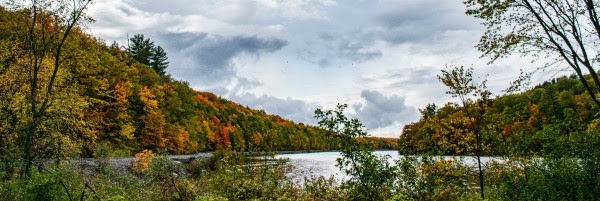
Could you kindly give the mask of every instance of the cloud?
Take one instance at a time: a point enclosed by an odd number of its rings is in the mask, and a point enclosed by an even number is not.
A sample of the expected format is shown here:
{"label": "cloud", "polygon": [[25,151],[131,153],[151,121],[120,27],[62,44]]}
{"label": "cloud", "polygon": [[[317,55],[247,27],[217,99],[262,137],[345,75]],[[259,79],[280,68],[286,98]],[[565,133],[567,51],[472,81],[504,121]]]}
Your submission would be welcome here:
{"label": "cloud", "polygon": [[414,121],[418,119],[418,112],[416,108],[406,105],[405,98],[397,95],[386,96],[379,92],[368,90],[363,90],[360,97],[364,99],[364,104],[355,104],[354,106],[357,118],[369,129],[377,129],[395,125],[399,123],[403,124]]}
{"label": "cloud", "polygon": [[193,32],[197,33],[201,32],[213,34],[228,35],[238,35],[242,34],[253,35],[279,35],[286,29],[282,24],[288,22],[314,20],[323,20],[328,19],[326,9],[336,5],[335,0],[221,0],[217,1],[209,0],[163,0],[151,1],[129,0],[104,0],[96,2],[87,13],[97,21],[90,26],[94,35],[99,36],[106,40],[116,40],[123,43],[127,33],[135,33],[168,32],[172,33]]}
{"label": "cloud", "polygon": [[343,40],[339,42],[338,47],[338,53],[340,57],[350,59],[348,60],[359,62],[363,62],[377,58],[381,57],[382,55],[381,51],[379,50],[373,50],[368,48],[363,44],[359,42],[355,42],[346,40]]}
{"label": "cloud", "polygon": [[[205,33],[229,36],[242,35],[259,35],[272,36],[276,35],[285,29],[281,24],[275,23],[251,24],[237,24],[229,22],[224,19],[208,16],[204,12],[200,12],[203,4],[195,1],[193,3],[186,0],[180,0],[175,2],[167,1],[152,2],[150,3],[138,1],[122,0],[105,0],[96,2],[87,13],[97,21],[90,25],[91,30],[94,35],[110,41],[115,40],[121,42],[125,42],[127,33],[131,34],[136,33],[153,34],[160,33],[183,33],[187,32],[198,33]],[[165,6],[161,5],[169,4]]]}
{"label": "cloud", "polygon": [[[183,79],[203,88],[223,87],[237,79],[240,84],[253,84],[255,87],[257,82],[251,82],[247,79],[239,76],[233,60],[238,57],[245,55],[258,57],[262,54],[278,51],[287,45],[287,41],[275,38],[264,38],[256,36],[234,36],[230,37],[203,33],[169,33],[159,35],[157,39],[158,44],[163,44],[169,55],[171,63],[167,71],[178,78]],[[245,87],[252,87],[248,85]]]}
{"label": "cloud", "polygon": [[242,105],[248,106],[255,109],[261,109],[268,113],[272,114],[276,114],[286,119],[291,120],[295,122],[300,122],[312,124],[316,124],[316,120],[314,118],[314,111],[318,106],[312,103],[308,103],[302,100],[290,98],[291,97],[284,98],[280,98],[272,96],[266,95],[258,95],[250,93],[243,93],[238,95],[234,94],[229,96],[229,100],[230,99]]}
{"label": "cloud", "polygon": [[437,68],[433,67],[427,67],[425,68],[414,68],[410,70],[396,71],[388,72],[388,74],[384,76],[384,79],[390,79],[394,81],[388,86],[392,87],[396,87],[417,86],[422,84],[431,83],[435,83],[439,82],[437,76],[437,72],[432,71]]}
{"label": "cloud", "polygon": [[325,10],[328,7],[336,5],[335,0],[250,0],[220,0],[218,1],[214,1],[202,2],[203,5],[198,6],[200,12],[212,17],[238,23],[257,23],[272,22],[276,20],[305,20],[326,19],[327,17]]}
{"label": "cloud", "polygon": [[299,51],[299,57],[303,60],[320,66],[321,67],[328,67],[334,65],[341,66],[350,63],[362,63],[382,57],[383,53],[379,50],[371,47],[371,40],[365,38],[346,35],[335,35],[331,33],[323,32],[317,34],[317,39],[306,41],[306,46],[310,48]]}
{"label": "cloud", "polygon": [[382,2],[383,6],[379,14],[376,15],[375,21],[379,26],[375,34],[384,40],[393,44],[412,43],[416,43],[428,41],[439,41],[439,38],[443,38],[447,32],[471,30],[480,30],[481,28],[476,20],[471,17],[464,14],[465,7],[462,4],[451,1],[427,0],[388,0]]}

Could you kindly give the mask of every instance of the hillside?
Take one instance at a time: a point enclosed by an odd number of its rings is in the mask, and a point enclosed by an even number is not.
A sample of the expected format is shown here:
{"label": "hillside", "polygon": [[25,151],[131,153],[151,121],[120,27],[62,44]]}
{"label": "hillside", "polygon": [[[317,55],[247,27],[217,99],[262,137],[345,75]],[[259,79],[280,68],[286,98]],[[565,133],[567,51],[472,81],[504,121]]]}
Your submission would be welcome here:
{"label": "hillside", "polygon": [[[577,146],[582,143],[590,131],[597,127],[598,123],[595,119],[594,106],[579,80],[572,77],[563,77],[546,82],[522,93],[503,95],[482,103],[480,99],[474,105],[484,105],[485,109],[480,121],[485,154],[494,155],[514,154],[519,155],[549,153],[555,151],[569,150],[570,146]],[[422,118],[417,122],[405,126],[399,142],[404,151],[408,153],[463,154],[472,152],[475,138],[462,107],[452,103],[449,103],[442,107],[438,108],[433,104],[422,110]]]}
{"label": "hillside", "polygon": [[[130,155],[144,149],[148,149],[164,153],[189,153],[214,150],[220,147],[241,151],[282,150],[329,149],[333,147],[333,141],[327,138],[320,129],[286,120],[278,116],[267,114],[263,111],[251,109],[209,93],[192,90],[186,82],[176,80],[168,76],[161,76],[148,66],[137,62],[128,52],[117,46],[107,46],[104,42],[77,29],[69,37],[63,48],[64,62],[58,72],[54,93],[55,103],[48,108],[48,112],[39,127],[43,128],[41,136],[50,136],[37,139],[41,147],[35,147],[41,155],[76,155],[91,156],[97,147],[111,148],[118,155]],[[29,88],[21,85],[30,81],[20,66],[26,65],[22,33],[26,31],[18,24],[28,20],[22,12],[14,13],[1,9],[0,14],[0,60],[3,64],[0,70],[0,78],[4,81],[0,85],[0,97],[2,146],[10,147],[19,141],[17,138],[19,129],[28,125],[26,101],[29,97]],[[42,65],[40,80],[47,81],[51,71],[50,65]],[[44,59],[50,64],[52,58],[48,56]]]}

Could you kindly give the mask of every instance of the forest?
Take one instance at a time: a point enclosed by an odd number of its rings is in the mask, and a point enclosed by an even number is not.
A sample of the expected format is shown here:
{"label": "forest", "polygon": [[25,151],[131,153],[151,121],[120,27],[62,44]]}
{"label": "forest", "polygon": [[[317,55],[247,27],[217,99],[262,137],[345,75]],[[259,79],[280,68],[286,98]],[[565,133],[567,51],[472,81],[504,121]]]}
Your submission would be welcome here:
{"label": "forest", "polygon": [[[595,114],[596,107],[592,104],[590,99],[581,83],[573,76],[567,77],[559,77],[543,83],[523,92],[502,95],[494,98],[485,100],[479,99],[472,104],[486,109],[482,117],[481,127],[483,150],[483,155],[514,155],[519,156],[542,155],[554,152],[564,152],[585,143],[587,138],[597,125]],[[464,135],[464,131],[469,129],[470,124],[464,112],[464,107],[456,103],[449,103],[439,108],[434,104],[430,104],[425,108],[421,110],[422,116],[420,120],[404,127],[403,133],[398,142],[406,153],[428,153],[446,155],[463,155],[471,152],[475,143],[475,135]],[[591,81],[589,75],[586,80]]]}
{"label": "forest", "polygon": [[[168,52],[142,33],[133,35],[125,45],[96,38],[86,31],[86,24],[95,21],[86,14],[92,0],[33,0],[27,3],[16,1],[3,2],[0,8],[0,147],[0,200],[598,200],[600,196],[600,83],[595,66],[599,59],[596,50],[600,40],[600,19],[597,14],[598,2],[591,0],[560,1],[542,0],[517,0],[495,1],[465,0],[466,15],[479,19],[486,30],[476,48],[492,63],[512,54],[553,59],[544,68],[560,65],[574,74],[555,78],[532,87],[528,85],[534,72],[525,70],[502,94],[493,95],[487,87],[487,78],[475,77],[476,68],[450,64],[436,76],[455,100],[440,106],[430,104],[420,110],[420,120],[404,126],[398,139],[371,136],[361,121],[348,115],[348,104],[338,104],[334,109],[315,108],[316,125],[299,123],[236,103],[209,92],[196,91],[185,81],[176,79],[167,73],[169,66]],[[275,157],[277,151],[337,151],[336,167],[347,179],[304,176],[301,181],[290,179],[289,174],[296,168],[285,159]],[[182,161],[174,160],[171,155],[195,154],[207,151],[211,156]],[[375,150],[397,150],[401,158],[392,161],[389,155],[377,155]],[[260,156],[246,156],[249,151]]]}

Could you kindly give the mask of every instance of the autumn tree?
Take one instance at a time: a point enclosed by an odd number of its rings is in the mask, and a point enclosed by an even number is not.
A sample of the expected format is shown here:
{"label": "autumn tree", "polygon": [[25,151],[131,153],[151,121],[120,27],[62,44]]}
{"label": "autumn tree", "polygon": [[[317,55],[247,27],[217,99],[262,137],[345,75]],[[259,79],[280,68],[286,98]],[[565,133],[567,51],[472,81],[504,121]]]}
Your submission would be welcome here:
{"label": "autumn tree", "polygon": [[[480,190],[482,199],[485,199],[484,190],[484,183],[481,159],[482,146],[482,139],[480,130],[483,113],[485,113],[485,108],[490,95],[490,92],[486,90],[485,80],[480,84],[476,84],[473,80],[473,68],[468,68],[466,69],[462,66],[458,67],[455,67],[448,70],[442,70],[441,75],[438,75],[438,79],[450,89],[446,92],[453,97],[458,97],[461,103],[469,123],[470,131],[473,132],[476,138],[475,149],[475,155],[477,160],[479,175]],[[475,107],[474,102],[470,97],[475,97],[480,98],[479,103],[483,104]]]}
{"label": "autumn tree", "polygon": [[[598,51],[598,44],[600,44],[600,19],[597,12],[599,3],[595,0],[470,0],[463,1],[468,7],[467,14],[483,20],[482,24],[488,28],[477,46],[484,56],[491,56],[491,62],[514,53],[542,58],[548,58],[553,59],[544,66],[548,67],[565,63],[574,71],[577,77],[583,85],[594,103],[600,108],[600,101],[596,95],[600,88],[600,80],[597,74],[597,63],[600,58]],[[592,87],[584,76],[587,72],[593,81]]]}
{"label": "autumn tree", "polygon": [[150,89],[144,86],[140,89],[139,94],[141,102],[144,104],[143,111],[144,109],[144,114],[139,118],[142,124],[140,128],[141,132],[139,139],[141,145],[147,148],[151,149],[155,149],[164,148],[166,141],[165,132],[165,128],[166,124],[164,115],[162,111],[158,107],[158,102]]}
{"label": "autumn tree", "polygon": [[111,140],[117,141],[117,144],[121,144],[125,141],[127,141],[135,139],[134,132],[135,134],[135,128],[133,124],[133,120],[129,112],[130,103],[129,102],[129,98],[131,95],[131,82],[126,82],[124,83],[119,83],[115,84],[112,94],[114,98],[113,106],[111,109],[114,115],[112,120],[117,124],[117,131],[114,133],[118,135],[111,136]]}
{"label": "autumn tree", "polygon": [[185,153],[189,150],[194,150],[197,146],[197,142],[190,141],[190,136],[189,132],[186,131],[184,127],[177,125],[173,126],[171,126],[171,127],[167,132],[167,148],[170,152],[177,153],[182,154],[180,153]]}
{"label": "autumn tree", "polygon": [[[91,19],[85,16],[85,11],[92,0],[60,0],[56,1],[44,0],[32,0],[28,2],[16,1],[8,1],[7,3],[12,9],[24,11],[28,16],[27,20],[19,19],[16,31],[21,32],[18,39],[22,46],[25,58],[28,61],[23,62],[23,69],[27,78],[26,83],[28,89],[27,94],[26,101],[28,105],[27,118],[27,126],[19,136],[19,140],[22,147],[24,161],[32,161],[36,156],[32,149],[35,145],[33,141],[45,132],[40,127],[42,123],[48,116],[48,111],[56,102],[55,86],[58,81],[59,73],[64,63],[73,58],[63,56],[64,47],[74,30],[79,29],[79,27],[84,21],[88,21]],[[31,162],[26,162],[22,170],[22,174],[29,174],[31,167]]]}

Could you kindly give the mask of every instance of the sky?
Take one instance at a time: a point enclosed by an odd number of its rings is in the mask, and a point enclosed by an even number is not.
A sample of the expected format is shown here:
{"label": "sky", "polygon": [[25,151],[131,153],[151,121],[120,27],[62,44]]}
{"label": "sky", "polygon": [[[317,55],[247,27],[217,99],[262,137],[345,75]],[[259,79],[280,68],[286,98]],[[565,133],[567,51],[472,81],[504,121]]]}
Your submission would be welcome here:
{"label": "sky", "polygon": [[[474,47],[485,30],[475,18],[465,15],[466,7],[459,0],[216,0],[103,0],[94,2],[87,13],[96,21],[88,25],[89,32],[109,44],[115,41],[126,46],[127,38],[137,33],[143,34],[165,49],[171,62],[167,71],[174,79],[187,81],[195,90],[208,91],[246,106],[282,116],[295,122],[315,124],[314,113],[315,108],[333,109],[337,103],[349,104],[348,115],[363,122],[372,136],[398,137],[404,125],[418,120],[420,116],[419,109],[430,103],[441,105],[454,100],[446,93],[446,87],[439,82],[436,76],[444,68],[463,65],[474,68],[476,77],[487,78],[489,87],[496,96],[519,76],[519,69],[538,66],[528,58],[510,57],[488,65],[489,58],[481,58],[481,53]],[[535,77],[534,82],[548,79],[548,73]]]}

